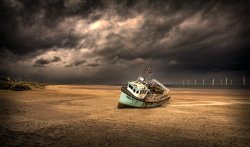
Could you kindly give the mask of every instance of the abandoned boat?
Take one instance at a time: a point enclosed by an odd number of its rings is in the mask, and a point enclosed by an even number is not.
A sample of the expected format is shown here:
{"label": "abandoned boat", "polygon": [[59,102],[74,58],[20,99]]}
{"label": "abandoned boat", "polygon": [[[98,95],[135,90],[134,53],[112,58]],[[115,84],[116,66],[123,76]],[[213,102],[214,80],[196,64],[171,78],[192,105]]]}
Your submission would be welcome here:
{"label": "abandoned boat", "polygon": [[122,86],[121,89],[120,100],[119,98],[118,108],[134,107],[141,108],[150,108],[160,106],[166,102],[170,99],[170,90],[158,81],[155,79],[150,79],[152,73],[150,69],[146,67],[143,73],[139,76],[137,80],[135,81],[128,82],[127,86]]}

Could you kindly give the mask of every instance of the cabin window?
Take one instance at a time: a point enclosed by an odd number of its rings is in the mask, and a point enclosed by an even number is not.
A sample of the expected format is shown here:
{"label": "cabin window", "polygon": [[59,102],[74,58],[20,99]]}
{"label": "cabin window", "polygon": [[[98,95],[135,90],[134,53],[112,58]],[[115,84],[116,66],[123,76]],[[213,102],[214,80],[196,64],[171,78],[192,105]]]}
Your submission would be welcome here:
{"label": "cabin window", "polygon": [[133,89],[133,92],[135,92],[135,89]]}
{"label": "cabin window", "polygon": [[136,91],[137,95],[139,92],[140,91]]}
{"label": "cabin window", "polygon": [[130,89],[134,89],[133,88],[130,84],[129,87]]}

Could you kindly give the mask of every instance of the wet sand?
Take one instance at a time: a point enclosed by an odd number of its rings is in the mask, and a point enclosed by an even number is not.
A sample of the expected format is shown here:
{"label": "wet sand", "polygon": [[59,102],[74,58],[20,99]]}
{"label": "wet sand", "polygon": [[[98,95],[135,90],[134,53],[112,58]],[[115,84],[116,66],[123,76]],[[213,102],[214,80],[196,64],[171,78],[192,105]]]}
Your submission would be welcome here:
{"label": "wet sand", "polygon": [[87,85],[83,86],[71,85],[53,85],[48,86],[44,89],[37,89],[30,91],[14,92],[16,91],[0,91],[0,113],[0,132],[1,146],[144,146],[243,146],[250,146],[250,91],[246,90],[200,89],[185,89],[175,88],[171,89],[171,99],[168,104],[161,107],[149,109],[117,109],[117,105],[120,92],[120,86],[109,86]]}

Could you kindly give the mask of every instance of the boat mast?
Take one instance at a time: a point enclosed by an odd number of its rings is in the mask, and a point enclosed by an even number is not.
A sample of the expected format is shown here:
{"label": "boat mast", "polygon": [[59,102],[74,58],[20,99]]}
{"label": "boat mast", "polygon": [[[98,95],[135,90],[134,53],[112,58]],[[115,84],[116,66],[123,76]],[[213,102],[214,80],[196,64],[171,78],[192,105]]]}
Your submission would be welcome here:
{"label": "boat mast", "polygon": [[149,67],[147,66],[146,66],[142,74],[138,77],[137,81],[142,81],[147,82],[150,78],[152,74],[152,73]]}

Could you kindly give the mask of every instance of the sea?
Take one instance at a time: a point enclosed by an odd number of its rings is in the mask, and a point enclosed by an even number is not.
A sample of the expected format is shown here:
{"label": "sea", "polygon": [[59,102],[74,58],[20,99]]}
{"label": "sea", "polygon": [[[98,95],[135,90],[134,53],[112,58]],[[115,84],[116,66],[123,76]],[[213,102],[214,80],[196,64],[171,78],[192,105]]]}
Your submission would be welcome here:
{"label": "sea", "polygon": [[250,85],[165,85],[166,87],[171,88],[185,88],[200,89],[230,89],[245,90],[250,90]]}

